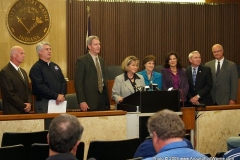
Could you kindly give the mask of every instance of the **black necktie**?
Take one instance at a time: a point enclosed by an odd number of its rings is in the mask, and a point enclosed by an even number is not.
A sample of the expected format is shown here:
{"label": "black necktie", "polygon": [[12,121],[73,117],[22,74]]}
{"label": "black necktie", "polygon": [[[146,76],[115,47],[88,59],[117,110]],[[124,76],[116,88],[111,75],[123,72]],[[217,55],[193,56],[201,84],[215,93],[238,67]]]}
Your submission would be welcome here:
{"label": "black necktie", "polygon": [[216,76],[217,78],[220,72],[220,61],[218,61],[217,69],[216,74]]}

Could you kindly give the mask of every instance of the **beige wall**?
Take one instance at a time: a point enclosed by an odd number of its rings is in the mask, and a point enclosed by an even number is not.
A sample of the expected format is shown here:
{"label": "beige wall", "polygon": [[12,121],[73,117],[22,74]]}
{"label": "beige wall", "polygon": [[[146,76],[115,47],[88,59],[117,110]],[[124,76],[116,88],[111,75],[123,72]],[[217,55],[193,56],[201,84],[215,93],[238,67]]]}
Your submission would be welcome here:
{"label": "beige wall", "polygon": [[[59,65],[61,68],[65,77],[66,77],[67,73],[66,56],[66,0],[39,0],[45,5],[48,10],[50,14],[51,20],[51,27],[49,32],[47,36],[42,40],[50,42],[52,49],[52,56],[51,60]],[[0,69],[6,65],[9,61],[9,51],[12,46],[17,45],[21,46],[24,48],[26,55],[24,63],[20,65],[29,73],[31,67],[38,59],[35,49],[36,44],[30,45],[26,45],[19,42],[14,39],[10,34],[7,28],[6,23],[6,17],[8,10],[17,0],[1,0],[0,3]]]}

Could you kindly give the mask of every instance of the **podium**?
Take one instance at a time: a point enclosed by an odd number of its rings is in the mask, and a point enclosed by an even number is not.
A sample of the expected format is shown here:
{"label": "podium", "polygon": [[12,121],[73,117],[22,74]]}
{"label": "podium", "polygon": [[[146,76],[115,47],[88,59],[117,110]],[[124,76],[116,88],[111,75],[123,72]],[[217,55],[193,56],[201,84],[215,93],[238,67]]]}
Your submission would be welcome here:
{"label": "podium", "polygon": [[122,102],[119,104],[117,104],[117,109],[119,110],[123,110],[129,112],[133,112],[150,113],[154,113],[160,110],[164,109],[168,109],[176,112],[179,111],[180,111],[180,95],[179,90],[165,91],[161,90],[159,91],[147,91],[137,92],[124,98]]}

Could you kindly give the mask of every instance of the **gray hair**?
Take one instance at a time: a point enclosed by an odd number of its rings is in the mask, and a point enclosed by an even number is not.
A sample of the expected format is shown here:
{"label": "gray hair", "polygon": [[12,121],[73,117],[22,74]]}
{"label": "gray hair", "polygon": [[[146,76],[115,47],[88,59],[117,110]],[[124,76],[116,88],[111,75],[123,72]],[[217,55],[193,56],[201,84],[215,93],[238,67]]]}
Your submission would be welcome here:
{"label": "gray hair", "polygon": [[39,57],[39,51],[42,50],[43,46],[46,45],[47,45],[51,46],[49,42],[39,42],[36,46],[36,51]]}
{"label": "gray hair", "polygon": [[62,114],[53,119],[49,127],[49,145],[50,149],[56,152],[61,153],[66,153],[71,151],[75,145],[80,139],[82,135],[84,129],[83,127],[75,116],[67,114]]}
{"label": "gray hair", "polygon": [[199,53],[200,55],[199,51],[191,51],[193,52],[189,53],[188,58],[191,59],[194,53]]}
{"label": "gray hair", "polygon": [[165,140],[169,139],[170,138],[184,138],[185,134],[185,127],[183,122],[179,116],[174,112],[167,109],[165,109],[163,110],[158,112],[152,116],[148,119],[148,130],[151,135],[154,131],[160,139]]}
{"label": "gray hair", "polygon": [[99,38],[97,36],[93,35],[91,36],[89,36],[86,41],[87,45],[91,45],[92,44],[92,40],[95,39],[99,40]]}

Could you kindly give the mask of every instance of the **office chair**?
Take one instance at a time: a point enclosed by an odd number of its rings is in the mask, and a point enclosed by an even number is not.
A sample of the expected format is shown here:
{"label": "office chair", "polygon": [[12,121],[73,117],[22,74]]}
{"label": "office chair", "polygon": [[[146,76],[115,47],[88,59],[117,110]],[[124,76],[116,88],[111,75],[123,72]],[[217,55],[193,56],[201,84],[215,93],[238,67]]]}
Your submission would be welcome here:
{"label": "office chair", "polygon": [[48,158],[49,154],[49,145],[47,144],[37,143],[35,143],[31,145],[30,154],[30,160],[44,160]]}
{"label": "office chair", "polygon": [[123,68],[122,70],[121,66],[117,66],[113,65],[114,66],[105,66],[106,75],[106,79],[109,80],[114,80],[116,76],[120,75],[120,74],[124,73]]}
{"label": "office chair", "polygon": [[226,151],[219,151],[221,152],[217,152],[215,156],[217,158],[222,158]]}
{"label": "office chair", "polygon": [[0,147],[0,157],[1,157],[0,159],[3,160],[26,160],[25,157],[25,150],[23,145],[19,144],[20,145],[16,145],[10,146]]}
{"label": "office chair", "polygon": [[46,130],[42,131],[34,132],[7,132],[3,133],[2,140],[2,147],[7,146],[15,145],[20,144],[22,144],[24,146],[25,150],[25,154],[26,160],[28,160],[30,155],[30,149],[32,144],[35,143],[47,143],[47,137],[48,131]]}
{"label": "office chair", "polygon": [[134,138],[136,139],[119,140],[113,141],[94,141],[90,142],[87,158],[87,159],[92,158],[94,158],[98,160],[122,160],[134,158],[133,157],[136,150],[140,144],[140,142],[139,138]]}
{"label": "office chair", "polygon": [[77,98],[76,93],[71,93],[73,94],[67,94],[66,93],[65,98],[67,101],[67,110],[68,110],[71,109],[69,110],[74,109],[79,109],[79,106]]}
{"label": "office chair", "polygon": [[156,65],[153,70],[156,72],[157,72],[161,73],[161,69],[164,67],[161,65]]}

